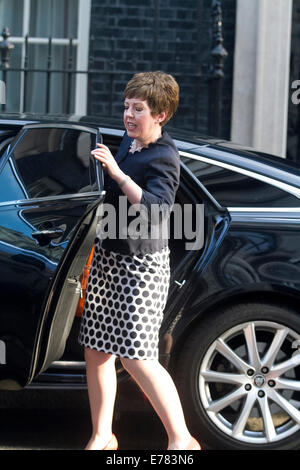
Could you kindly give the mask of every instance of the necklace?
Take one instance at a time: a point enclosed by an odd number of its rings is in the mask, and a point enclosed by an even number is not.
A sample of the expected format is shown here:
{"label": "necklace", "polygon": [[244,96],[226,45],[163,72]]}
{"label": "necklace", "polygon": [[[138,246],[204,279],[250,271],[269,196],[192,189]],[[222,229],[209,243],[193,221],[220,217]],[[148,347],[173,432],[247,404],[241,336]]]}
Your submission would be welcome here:
{"label": "necklace", "polygon": [[132,153],[136,152],[140,152],[143,148],[147,148],[149,146],[144,146],[136,141],[137,140],[133,140],[133,142],[131,143],[129,152]]}

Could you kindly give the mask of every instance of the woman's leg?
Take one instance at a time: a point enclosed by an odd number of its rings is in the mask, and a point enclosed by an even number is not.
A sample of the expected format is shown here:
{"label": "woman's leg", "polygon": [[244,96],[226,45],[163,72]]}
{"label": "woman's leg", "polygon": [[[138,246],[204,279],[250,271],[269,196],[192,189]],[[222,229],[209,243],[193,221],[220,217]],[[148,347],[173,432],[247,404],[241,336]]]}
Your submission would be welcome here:
{"label": "woman's leg", "polygon": [[184,450],[192,438],[187,428],[184,417],[179,397],[173,381],[171,377],[164,367],[157,360],[141,360],[127,359],[123,358],[121,361],[124,367],[135,380],[148,398],[153,407],[160,418],[168,435],[168,449],[179,449]]}
{"label": "woman's leg", "polygon": [[86,447],[86,450],[101,449],[108,443],[112,435],[112,425],[117,383],[115,365],[115,356],[87,348],[85,348],[86,371],[87,377],[89,401],[90,405],[92,424],[93,430],[91,438]]}

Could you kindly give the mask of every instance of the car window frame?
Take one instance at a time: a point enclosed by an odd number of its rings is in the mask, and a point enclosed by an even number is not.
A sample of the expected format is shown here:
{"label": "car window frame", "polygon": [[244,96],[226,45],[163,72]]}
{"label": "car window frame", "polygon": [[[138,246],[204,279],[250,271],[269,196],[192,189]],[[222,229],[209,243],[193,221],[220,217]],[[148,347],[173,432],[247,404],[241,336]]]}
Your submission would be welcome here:
{"label": "car window frame", "polygon": [[[255,172],[251,169],[249,169],[235,165],[232,163],[223,162],[222,160],[214,159],[213,157],[205,155],[204,152],[200,153],[201,147],[196,149],[198,153],[195,153],[195,149],[188,151],[184,151],[180,150],[179,152],[181,156],[187,158],[197,160],[206,163],[214,165],[243,175],[257,180],[270,185],[278,189],[286,192],[292,196],[299,200],[299,206],[300,204],[300,188],[291,184],[259,172]],[[208,146],[204,146],[206,151]]]}
{"label": "car window frame", "polygon": [[[15,148],[23,137],[26,131],[30,129],[41,129],[45,128],[60,129],[66,129],[77,130],[83,132],[89,132],[95,136],[96,142],[102,143],[102,135],[99,128],[84,125],[60,123],[31,123],[23,126],[19,131],[19,135],[12,144],[10,144],[7,150],[7,155],[0,169],[0,173],[5,165],[11,161],[11,156]],[[90,191],[79,193],[71,193],[59,195],[40,197],[31,197],[22,199],[5,201],[6,202],[0,202],[0,206],[11,205],[9,204],[27,205],[35,202],[38,203],[44,201],[52,201],[68,199],[76,199],[89,196],[93,197],[96,195],[103,195],[106,193],[103,189],[104,185],[103,176],[103,171],[99,162],[95,161],[96,182],[97,187],[95,191]]]}

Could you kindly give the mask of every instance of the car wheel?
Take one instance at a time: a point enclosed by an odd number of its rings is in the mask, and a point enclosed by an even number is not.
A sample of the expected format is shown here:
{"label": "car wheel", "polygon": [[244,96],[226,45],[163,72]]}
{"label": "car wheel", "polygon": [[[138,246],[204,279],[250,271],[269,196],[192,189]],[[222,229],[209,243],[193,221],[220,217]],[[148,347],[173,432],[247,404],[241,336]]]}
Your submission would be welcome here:
{"label": "car wheel", "polygon": [[259,303],[248,303],[229,307],[216,313],[212,313],[197,327],[181,349],[175,372],[175,377],[190,427],[205,448],[218,449],[300,449],[300,349],[300,315],[290,309],[275,305]]}

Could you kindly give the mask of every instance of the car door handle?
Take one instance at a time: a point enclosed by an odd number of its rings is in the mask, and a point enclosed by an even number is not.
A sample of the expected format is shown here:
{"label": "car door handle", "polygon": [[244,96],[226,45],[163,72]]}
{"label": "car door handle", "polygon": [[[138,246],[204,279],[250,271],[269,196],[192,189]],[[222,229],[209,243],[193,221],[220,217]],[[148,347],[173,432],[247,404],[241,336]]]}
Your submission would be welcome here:
{"label": "car door handle", "polygon": [[47,229],[39,231],[33,232],[31,236],[39,242],[43,242],[58,238],[63,235],[64,231],[62,229],[58,228],[56,229]]}

